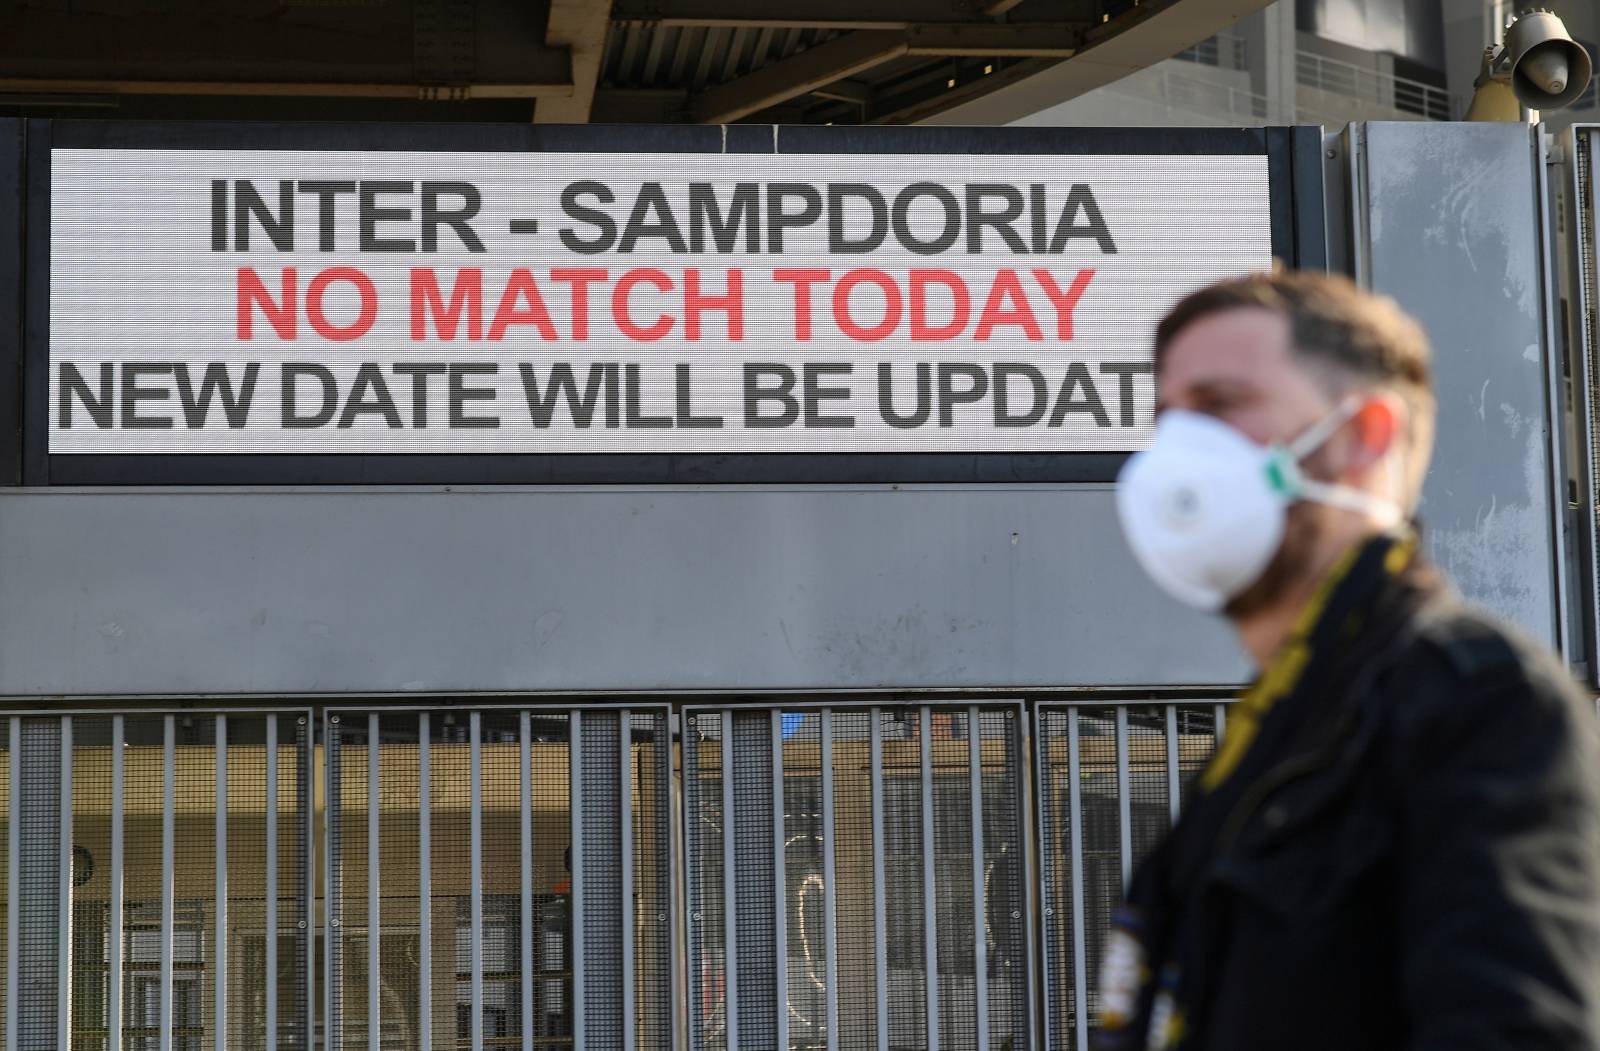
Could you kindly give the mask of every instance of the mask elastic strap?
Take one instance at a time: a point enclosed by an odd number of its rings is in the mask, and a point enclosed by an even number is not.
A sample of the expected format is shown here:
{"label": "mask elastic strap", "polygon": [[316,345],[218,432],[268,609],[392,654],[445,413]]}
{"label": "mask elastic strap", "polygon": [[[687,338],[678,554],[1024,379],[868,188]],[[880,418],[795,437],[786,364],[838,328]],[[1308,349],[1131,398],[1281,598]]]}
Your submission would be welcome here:
{"label": "mask elastic strap", "polygon": [[1291,441],[1284,446],[1296,462],[1300,461],[1321,447],[1332,435],[1358,412],[1361,406],[1361,399],[1352,393],[1342,399],[1337,406]]}
{"label": "mask elastic strap", "polygon": [[1302,498],[1351,511],[1371,515],[1387,528],[1397,525],[1403,517],[1398,505],[1392,501],[1378,497],[1363,491],[1313,480],[1301,476],[1297,481],[1297,489]]}
{"label": "mask elastic strap", "polygon": [[1283,447],[1294,467],[1286,480],[1293,495],[1327,505],[1373,516],[1387,528],[1399,523],[1404,516],[1397,503],[1365,492],[1308,478],[1299,469],[1299,462],[1322,446],[1332,435],[1358,412],[1363,402],[1361,397],[1353,393],[1343,398],[1332,410]]}

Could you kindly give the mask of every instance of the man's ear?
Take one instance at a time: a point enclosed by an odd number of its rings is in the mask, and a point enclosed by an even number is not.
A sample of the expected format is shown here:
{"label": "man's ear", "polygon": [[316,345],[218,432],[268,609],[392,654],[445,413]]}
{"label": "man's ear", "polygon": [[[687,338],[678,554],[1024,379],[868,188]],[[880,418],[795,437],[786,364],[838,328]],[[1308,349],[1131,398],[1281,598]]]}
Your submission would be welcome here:
{"label": "man's ear", "polygon": [[1371,395],[1351,419],[1352,431],[1356,440],[1351,443],[1347,470],[1353,473],[1363,471],[1389,453],[1399,441],[1405,407],[1397,396],[1384,392]]}

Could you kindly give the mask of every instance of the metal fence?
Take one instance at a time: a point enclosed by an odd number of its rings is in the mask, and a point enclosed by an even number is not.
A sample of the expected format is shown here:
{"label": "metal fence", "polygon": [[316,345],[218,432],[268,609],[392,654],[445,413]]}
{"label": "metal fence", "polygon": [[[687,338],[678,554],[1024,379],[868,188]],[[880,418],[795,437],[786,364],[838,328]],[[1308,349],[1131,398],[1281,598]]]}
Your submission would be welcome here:
{"label": "metal fence", "polygon": [[5,1051],[178,1051],[497,1048],[648,1049],[1081,1049],[1087,1047],[1103,929],[1135,863],[1173,822],[1224,724],[1221,704],[1066,704],[980,703],[697,706],[331,708],[325,711],[132,712],[0,715],[0,1023]]}
{"label": "metal fence", "polygon": [[1342,61],[1304,50],[1295,54],[1297,84],[1378,106],[1415,114],[1430,120],[1450,120],[1452,113],[1452,99],[1445,89],[1383,71]]}
{"label": "metal fence", "polygon": [[312,1035],[310,871],[311,756],[309,714],[304,712],[161,713],[12,715],[0,718],[4,928],[4,1045],[7,1050],[181,1051],[309,1048]]}
{"label": "metal fence", "polygon": [[671,887],[670,723],[664,706],[628,709],[336,710],[326,715],[327,816],[326,1047],[339,1049],[572,1048],[625,1051],[671,1047]]}
{"label": "metal fence", "polygon": [[1044,999],[1046,1046],[1054,1051],[1086,1050],[1098,1001],[1097,983],[1103,934],[1137,861],[1155,845],[1182,811],[1190,782],[1209,757],[1225,726],[1225,706],[1209,704],[1124,704],[1109,706],[1040,706],[1036,712],[1035,738],[1040,848],[1041,918],[1046,995]]}
{"label": "metal fence", "polygon": [[799,1048],[937,1048],[1017,1049],[1032,1046],[1025,812],[1027,783],[1019,705],[688,710],[683,753],[689,920],[690,1046],[697,1049]]}

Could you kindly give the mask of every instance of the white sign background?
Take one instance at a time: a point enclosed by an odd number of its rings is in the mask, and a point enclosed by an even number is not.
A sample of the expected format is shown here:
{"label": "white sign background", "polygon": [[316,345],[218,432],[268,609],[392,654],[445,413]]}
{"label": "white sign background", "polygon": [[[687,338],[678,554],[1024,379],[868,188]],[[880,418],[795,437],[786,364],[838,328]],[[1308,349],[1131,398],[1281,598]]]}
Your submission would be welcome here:
{"label": "white sign background", "polygon": [[[1271,266],[1269,188],[1264,156],[750,155],[55,149],[52,154],[50,301],[50,453],[1069,452],[1135,450],[1148,440],[1153,398],[1150,376],[1135,376],[1133,406],[1122,406],[1120,377],[1100,371],[1104,363],[1148,362],[1153,325],[1179,296],[1211,280]],[[827,219],[785,231],[782,253],[767,250],[765,186],[781,182],[810,184],[826,196],[828,183],[868,183],[888,201],[913,182],[938,182],[962,202],[966,183],[1045,187],[1044,230],[1053,233],[1072,185],[1088,185],[1117,250],[1105,254],[1093,237],[1077,236],[1055,254],[1016,253],[990,228],[978,254],[969,253],[965,229],[943,253],[915,255],[891,235],[870,253],[830,254]],[[335,251],[320,251],[317,197],[296,194],[293,251],[281,251],[253,224],[248,251],[234,250],[230,194],[228,251],[212,248],[212,180],[250,180],[275,214],[280,180],[467,180],[482,196],[471,224],[487,251],[469,252],[449,226],[439,226],[438,251],[361,252],[355,195],[336,199]],[[710,182],[725,210],[738,182],[758,183],[763,226],[759,253],[729,252],[674,253],[661,237],[643,237],[630,253],[578,254],[560,242],[562,228],[591,239],[596,228],[562,212],[562,190],[583,179],[606,183],[616,203],[581,198],[624,226],[642,184],[658,181],[687,239],[689,183]],[[954,270],[971,290],[971,321],[954,340],[913,341],[905,316],[889,337],[871,341],[848,337],[833,320],[830,280],[812,287],[812,338],[796,339],[794,286],[772,278],[777,269],[883,270],[905,295],[910,270]],[[284,267],[296,268],[300,298],[318,270],[355,267],[370,277],[379,299],[376,320],[360,338],[336,341],[316,335],[301,309],[296,340],[281,339],[259,309],[248,341],[237,330],[240,268],[252,267],[276,299]],[[432,267],[447,298],[459,268],[481,268],[485,333],[513,267],[530,270],[559,337],[549,341],[532,325],[511,326],[500,341],[439,338],[431,321],[424,341],[412,339],[410,270]],[[966,364],[1026,363],[1046,379],[1046,408],[1033,425],[998,427],[992,396],[940,410],[936,379],[926,423],[891,428],[880,409],[879,365],[892,364],[894,410],[904,417],[918,406],[917,365]],[[782,363],[801,375],[806,364],[850,364],[850,374],[829,373],[816,384],[848,393],[818,402],[818,414],[852,419],[843,426],[752,427],[745,424],[745,363]],[[619,402],[626,365],[637,366],[638,390],[632,411],[601,409],[585,429],[561,406],[543,428],[532,423],[519,366],[529,365],[543,392],[552,365],[569,362],[581,389],[591,363],[617,363]],[[258,377],[244,425],[230,428],[215,396],[202,425],[190,425],[173,375],[148,371],[133,382],[151,394],[134,405],[134,417],[172,419],[170,427],[128,427],[122,393],[125,363],[185,364],[197,390],[208,364],[225,363],[237,392],[247,363],[259,363]],[[494,396],[461,403],[466,414],[497,419],[494,427],[450,427],[445,378],[428,381],[425,426],[418,425],[412,380],[389,372],[395,363],[496,363],[499,373],[462,381]],[[288,430],[282,423],[280,371],[285,363],[315,363],[336,376],[338,405],[324,426]],[[682,284],[686,267],[700,270],[703,293],[722,293],[732,269],[743,271],[743,338],[730,340],[725,311],[704,311],[700,340],[684,339]],[[629,312],[642,325],[665,313],[676,320],[667,338],[646,342],[626,337],[611,316],[611,289],[620,273],[658,267],[672,279],[673,292],[635,287]],[[1035,341],[1017,324],[998,324],[984,341],[972,331],[1000,270],[1015,270],[1043,337]],[[74,393],[70,426],[62,426],[61,376],[70,364],[97,393],[104,363],[117,366],[101,427]],[[605,268],[609,278],[590,287],[588,338],[573,340],[569,286],[549,280],[552,268]],[[1031,273],[1046,268],[1063,291],[1083,268],[1095,271],[1072,314],[1072,338],[1058,339],[1058,314]],[[358,369],[378,365],[397,412],[360,411],[339,426]],[[379,237],[419,239],[418,195],[385,194],[381,206],[410,208],[413,220],[379,222]],[[867,327],[886,317],[884,294],[868,283],[849,296],[850,314]],[[912,204],[907,223],[921,241],[936,238],[945,213],[925,195]],[[348,325],[360,311],[353,286],[335,282],[324,301],[330,324]],[[724,421],[719,428],[677,426],[679,364],[688,364],[690,412]],[[1069,382],[1068,411],[1053,413],[1073,363],[1092,379],[1104,413],[1087,410],[1084,391]],[[844,210],[846,236],[858,238],[871,226],[867,205],[857,198]],[[933,324],[953,317],[951,294],[934,288],[926,307]],[[1012,384],[1012,413],[1033,398],[1027,383]],[[302,406],[320,401],[318,384],[304,381],[298,391]],[[536,234],[510,233],[511,219],[537,220]],[[630,417],[666,417],[667,426],[627,426]],[[1013,225],[1027,244],[1033,219],[1027,210]],[[783,405],[767,400],[759,411],[774,416]],[[969,372],[951,384],[965,391]]]}

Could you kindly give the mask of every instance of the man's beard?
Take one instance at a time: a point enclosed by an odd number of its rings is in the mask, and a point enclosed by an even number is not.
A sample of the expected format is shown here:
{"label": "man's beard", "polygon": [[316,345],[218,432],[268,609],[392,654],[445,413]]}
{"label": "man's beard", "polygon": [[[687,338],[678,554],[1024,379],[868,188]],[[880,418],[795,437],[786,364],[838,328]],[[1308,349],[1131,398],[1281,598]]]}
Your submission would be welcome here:
{"label": "man's beard", "polygon": [[1273,606],[1295,591],[1304,587],[1315,568],[1312,564],[1324,532],[1322,508],[1302,501],[1287,508],[1284,539],[1262,575],[1254,582],[1228,601],[1223,611],[1228,618],[1237,622]]}

